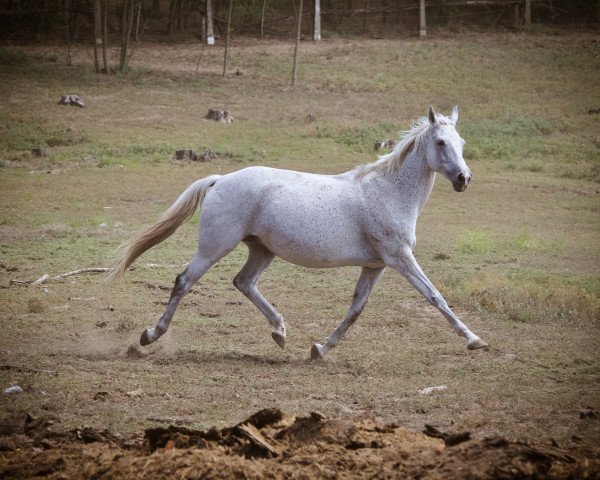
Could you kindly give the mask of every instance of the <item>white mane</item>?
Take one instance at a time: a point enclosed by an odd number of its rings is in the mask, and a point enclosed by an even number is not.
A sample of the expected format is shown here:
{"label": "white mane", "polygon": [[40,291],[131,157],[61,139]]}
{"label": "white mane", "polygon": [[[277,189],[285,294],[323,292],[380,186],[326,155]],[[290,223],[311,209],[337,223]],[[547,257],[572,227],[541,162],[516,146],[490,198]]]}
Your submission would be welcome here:
{"label": "white mane", "polygon": [[[422,117],[412,124],[409,130],[400,132],[401,138],[390,153],[380,156],[378,160],[370,164],[359,166],[359,176],[364,176],[371,172],[380,172],[384,174],[390,174],[398,170],[406,155],[411,150],[411,146],[417,149],[430,124],[428,117]],[[436,115],[438,121],[443,122],[448,119],[440,115]]]}

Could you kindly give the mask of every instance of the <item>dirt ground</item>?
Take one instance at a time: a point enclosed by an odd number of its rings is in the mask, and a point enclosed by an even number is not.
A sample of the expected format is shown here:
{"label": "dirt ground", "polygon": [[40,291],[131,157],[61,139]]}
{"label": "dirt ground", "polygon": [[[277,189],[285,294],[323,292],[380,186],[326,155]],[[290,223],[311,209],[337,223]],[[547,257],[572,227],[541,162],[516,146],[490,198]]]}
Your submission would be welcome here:
{"label": "dirt ground", "polygon": [[535,446],[498,437],[474,440],[469,432],[445,432],[427,425],[424,434],[408,430],[397,424],[366,416],[343,420],[328,418],[316,412],[300,417],[285,416],[278,408],[259,411],[234,427],[201,431],[183,427],[171,426],[146,429],[144,437],[121,435],[89,428],[65,430],[48,418],[33,418],[25,413],[3,422],[0,432],[0,477],[4,479],[44,477],[54,479],[99,478],[181,478],[190,479],[213,478],[335,478],[510,479],[587,479],[600,478],[600,449],[582,446],[565,448]]}

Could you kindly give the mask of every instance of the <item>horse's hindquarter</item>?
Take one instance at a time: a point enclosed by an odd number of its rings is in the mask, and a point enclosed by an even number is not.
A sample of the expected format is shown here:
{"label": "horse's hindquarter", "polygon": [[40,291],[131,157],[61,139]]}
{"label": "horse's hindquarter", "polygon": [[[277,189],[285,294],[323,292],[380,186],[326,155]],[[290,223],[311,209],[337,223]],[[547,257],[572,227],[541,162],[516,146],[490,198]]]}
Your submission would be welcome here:
{"label": "horse's hindquarter", "polygon": [[[367,240],[363,227],[364,206],[360,187],[349,175],[329,176],[260,167],[252,167],[222,178],[215,187],[220,205],[215,207],[244,229],[242,239],[250,236],[257,237],[271,251],[285,260],[305,267],[332,267],[349,265],[368,266],[379,266],[381,262]],[[203,208],[203,221],[206,214]]]}

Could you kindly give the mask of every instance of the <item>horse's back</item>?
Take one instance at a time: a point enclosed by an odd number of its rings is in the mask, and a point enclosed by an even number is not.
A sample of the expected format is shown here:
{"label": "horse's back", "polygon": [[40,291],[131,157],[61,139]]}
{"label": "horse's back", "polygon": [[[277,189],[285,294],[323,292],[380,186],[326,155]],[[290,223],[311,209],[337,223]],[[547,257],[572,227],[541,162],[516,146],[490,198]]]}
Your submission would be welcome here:
{"label": "horse's back", "polygon": [[277,255],[290,262],[309,267],[319,267],[372,264],[377,258],[365,237],[363,226],[364,206],[360,187],[350,174],[331,176],[262,167],[250,167],[220,178],[207,196],[202,210],[201,239],[204,231],[218,224],[222,232],[227,222],[231,234],[241,240],[248,237],[258,238],[263,244]]}

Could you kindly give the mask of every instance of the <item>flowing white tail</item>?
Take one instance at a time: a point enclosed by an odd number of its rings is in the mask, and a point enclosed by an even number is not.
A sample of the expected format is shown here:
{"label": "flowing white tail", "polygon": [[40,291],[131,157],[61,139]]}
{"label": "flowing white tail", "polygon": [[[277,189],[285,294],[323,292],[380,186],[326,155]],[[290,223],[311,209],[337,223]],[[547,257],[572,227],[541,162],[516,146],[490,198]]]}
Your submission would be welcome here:
{"label": "flowing white tail", "polygon": [[213,186],[220,175],[214,175],[198,180],[189,186],[178,198],[168,210],[163,213],[156,223],[139,232],[127,243],[118,259],[115,263],[112,271],[108,277],[108,281],[112,282],[120,278],[134,261],[147,250],[163,241],[170,236],[193,215],[197,208],[201,204],[209,189]]}

